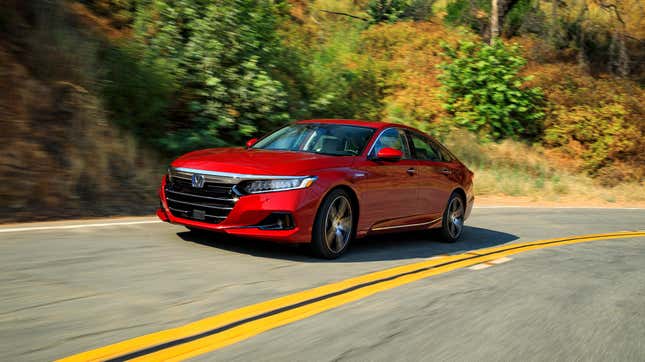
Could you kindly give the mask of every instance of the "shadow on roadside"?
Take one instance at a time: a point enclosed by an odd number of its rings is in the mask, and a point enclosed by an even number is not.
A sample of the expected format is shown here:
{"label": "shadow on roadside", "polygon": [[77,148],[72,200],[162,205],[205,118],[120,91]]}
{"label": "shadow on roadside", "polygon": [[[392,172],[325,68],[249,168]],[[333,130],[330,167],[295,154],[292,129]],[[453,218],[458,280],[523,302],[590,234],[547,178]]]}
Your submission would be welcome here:
{"label": "shadow on roadside", "polygon": [[335,260],[327,260],[315,258],[309,253],[308,244],[297,245],[281,244],[258,240],[235,238],[223,234],[203,232],[181,232],[177,234],[183,240],[236,253],[248,254],[253,256],[315,263],[319,262],[336,263],[377,261],[427,258],[439,255],[457,253],[499,245],[511,242],[518,239],[516,235],[484,228],[466,226],[460,240],[454,243],[440,243],[438,234],[434,231],[395,233],[368,237],[363,239],[355,240],[346,254]]}

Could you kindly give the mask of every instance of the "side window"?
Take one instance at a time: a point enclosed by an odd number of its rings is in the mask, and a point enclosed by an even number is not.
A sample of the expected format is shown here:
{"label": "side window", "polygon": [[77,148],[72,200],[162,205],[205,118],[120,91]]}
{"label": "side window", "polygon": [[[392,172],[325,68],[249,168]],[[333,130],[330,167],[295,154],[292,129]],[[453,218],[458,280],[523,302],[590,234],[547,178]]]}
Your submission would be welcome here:
{"label": "side window", "polygon": [[454,161],[454,159],[452,155],[443,148],[441,147],[438,148],[443,162],[450,162]]}
{"label": "side window", "polygon": [[415,133],[410,133],[410,138],[411,138],[414,150],[415,158],[420,160],[441,161],[441,157],[437,151],[437,150],[427,138]]}
{"label": "side window", "polygon": [[410,159],[410,153],[408,145],[405,136],[404,132],[398,129],[394,128],[389,128],[384,131],[379,135],[377,140],[373,148],[371,155],[376,155],[380,149],[385,148],[391,148],[399,150],[403,153],[403,159]]}
{"label": "side window", "polygon": [[442,162],[452,162],[454,159],[452,155],[441,145],[436,141],[434,140],[430,140],[431,145],[437,152]]}

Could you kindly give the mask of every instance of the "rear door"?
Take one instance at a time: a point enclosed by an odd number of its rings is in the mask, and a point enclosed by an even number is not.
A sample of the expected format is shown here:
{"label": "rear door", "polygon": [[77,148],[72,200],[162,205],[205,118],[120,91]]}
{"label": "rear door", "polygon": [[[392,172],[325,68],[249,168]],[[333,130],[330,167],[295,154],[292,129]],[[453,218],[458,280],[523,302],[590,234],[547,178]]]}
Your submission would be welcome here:
{"label": "rear door", "polygon": [[427,221],[434,220],[442,216],[443,210],[446,207],[448,199],[454,187],[453,174],[455,171],[455,166],[450,160],[444,159],[441,148],[432,140],[424,135],[413,131],[407,131],[412,153],[414,159],[419,162],[418,169],[419,178],[421,182],[418,196],[421,208],[420,212],[425,216]]}
{"label": "rear door", "polygon": [[[361,209],[361,217],[365,222],[367,227],[377,231],[381,230],[394,229],[403,225],[414,223],[419,219],[418,189],[421,181],[418,175],[418,162],[412,158],[405,131],[392,127],[381,131],[369,152],[367,158],[360,167],[368,173],[363,181],[364,190]],[[403,158],[397,162],[379,161],[373,159],[380,149],[386,147],[402,150]]]}

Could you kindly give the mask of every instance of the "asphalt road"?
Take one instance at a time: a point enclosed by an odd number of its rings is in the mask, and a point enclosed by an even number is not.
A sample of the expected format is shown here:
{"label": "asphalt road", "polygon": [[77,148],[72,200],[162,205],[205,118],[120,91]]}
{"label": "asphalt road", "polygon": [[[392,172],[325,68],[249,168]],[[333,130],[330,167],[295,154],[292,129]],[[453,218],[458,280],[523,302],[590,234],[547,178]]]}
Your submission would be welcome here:
{"label": "asphalt road", "polygon": [[[445,245],[432,240],[434,234],[397,234],[360,241],[339,261],[322,261],[307,257],[300,248],[250,241],[194,236],[181,227],[158,223],[2,232],[0,227],[0,361],[30,361],[53,360],[149,333],[178,326],[216,314],[332,282],[441,255],[456,253],[517,242],[595,233],[645,229],[645,210],[603,209],[476,208],[459,243]],[[460,269],[397,287],[258,335],[222,349],[199,356],[196,360],[297,360],[318,361],[341,360],[480,360],[590,360],[645,361],[645,237],[594,241],[526,252],[512,256],[510,261],[479,270]]]}

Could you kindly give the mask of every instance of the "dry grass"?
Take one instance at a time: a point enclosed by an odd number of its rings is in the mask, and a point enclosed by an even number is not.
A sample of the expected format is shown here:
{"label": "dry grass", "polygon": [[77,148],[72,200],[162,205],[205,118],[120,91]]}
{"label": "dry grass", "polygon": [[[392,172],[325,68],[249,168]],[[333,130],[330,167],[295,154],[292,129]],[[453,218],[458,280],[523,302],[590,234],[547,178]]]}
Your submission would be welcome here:
{"label": "dry grass", "polygon": [[622,183],[612,188],[604,187],[590,177],[576,171],[579,161],[565,158],[561,155],[545,150],[538,146],[532,147],[522,143],[507,140],[501,143],[479,144],[473,135],[463,131],[454,131],[443,141],[475,174],[475,193],[479,196],[499,196],[524,197],[536,202],[585,203],[605,203],[636,204],[645,202],[645,185],[641,183]]}

